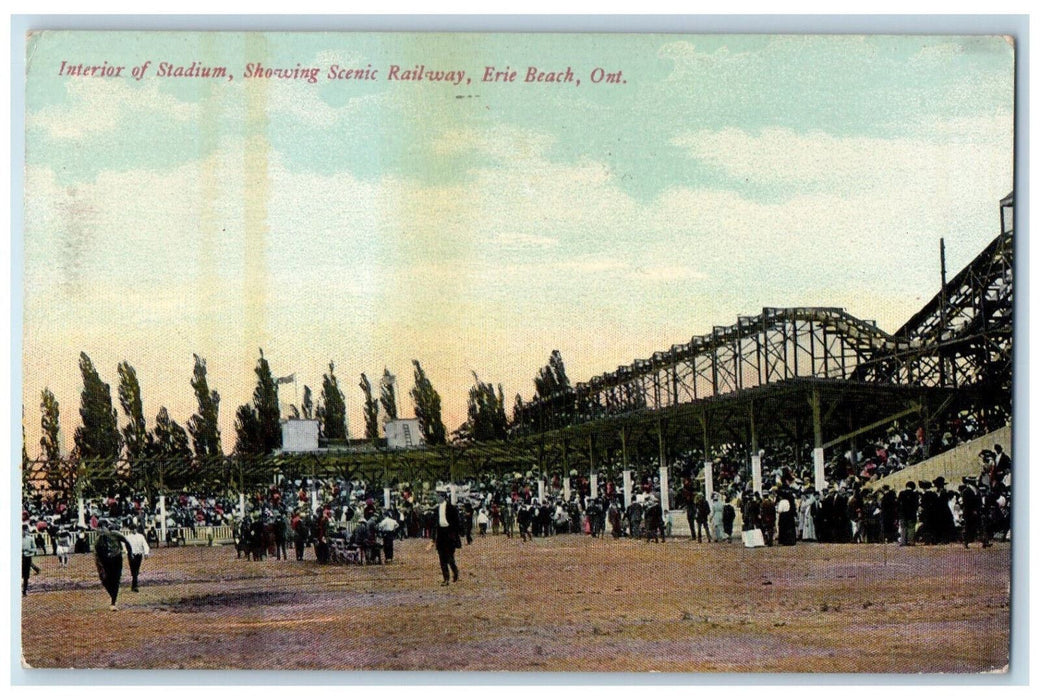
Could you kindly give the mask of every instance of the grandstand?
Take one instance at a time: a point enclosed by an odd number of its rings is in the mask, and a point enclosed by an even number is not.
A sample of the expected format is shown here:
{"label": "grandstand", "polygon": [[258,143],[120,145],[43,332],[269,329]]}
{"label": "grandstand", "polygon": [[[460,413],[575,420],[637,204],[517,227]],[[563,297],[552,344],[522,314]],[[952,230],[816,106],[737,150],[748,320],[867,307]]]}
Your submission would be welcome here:
{"label": "grandstand", "polygon": [[[775,439],[794,442],[796,462],[805,461],[802,444],[817,450],[855,449],[857,439],[901,420],[922,426],[927,450],[930,432],[950,416],[971,414],[987,432],[1009,424],[1011,415],[1014,200],[1011,193],[1001,203],[1001,229],[997,237],[899,329],[892,334],[837,307],[764,308],[758,315],[738,317],[737,321],[590,379],[564,392],[522,405],[505,441],[437,446],[406,450],[375,450],[279,455],[263,458],[227,457],[207,462],[146,461],[67,465],[66,471],[97,486],[116,481],[159,491],[202,483],[222,484],[243,491],[273,478],[330,477],[388,483],[419,483],[489,472],[591,472],[620,463],[672,464],[676,455],[693,452],[708,456],[720,445],[742,445],[748,460]],[[31,461],[23,478],[38,483],[54,465]]]}

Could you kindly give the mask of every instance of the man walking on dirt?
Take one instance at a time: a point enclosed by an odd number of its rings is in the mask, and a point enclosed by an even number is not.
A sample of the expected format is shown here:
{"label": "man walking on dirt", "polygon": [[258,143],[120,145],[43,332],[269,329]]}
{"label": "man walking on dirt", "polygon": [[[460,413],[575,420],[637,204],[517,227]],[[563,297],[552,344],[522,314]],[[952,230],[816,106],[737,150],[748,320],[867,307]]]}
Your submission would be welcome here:
{"label": "man walking on dirt", "polygon": [[461,527],[459,510],[450,501],[450,491],[444,491],[442,495],[442,501],[435,510],[436,526],[433,532],[433,538],[438,553],[440,566],[443,578],[442,586],[449,586],[449,567],[453,580],[457,583],[459,573],[455,558],[455,550],[461,547]]}
{"label": "man walking on dirt", "polygon": [[95,546],[95,561],[100,580],[111,599],[110,610],[117,610],[116,603],[118,595],[122,568],[122,561],[123,547],[125,546],[128,553],[132,555],[132,547],[129,541],[121,533],[110,530],[107,521],[101,521]]}
{"label": "man walking on dirt", "polygon": [[144,556],[150,556],[150,549],[147,540],[142,531],[136,531],[127,537],[131,550],[128,558],[132,579],[132,592],[138,592],[138,578],[141,564]]}

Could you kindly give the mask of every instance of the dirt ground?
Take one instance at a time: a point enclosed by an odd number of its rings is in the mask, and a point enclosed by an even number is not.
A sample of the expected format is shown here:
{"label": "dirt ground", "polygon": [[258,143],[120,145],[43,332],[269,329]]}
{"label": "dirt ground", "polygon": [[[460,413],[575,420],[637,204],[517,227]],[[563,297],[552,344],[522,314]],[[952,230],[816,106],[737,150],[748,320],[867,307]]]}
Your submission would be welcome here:
{"label": "dirt ground", "polygon": [[159,549],[143,564],[140,593],[130,592],[127,566],[117,612],[110,611],[90,555],[74,555],[70,569],[58,570],[55,557],[37,557],[42,573],[31,578],[29,596],[22,598],[23,662],[30,667],[91,668],[419,670],[801,672],[977,672],[1003,668],[1008,663],[1010,544],[966,550],[961,546],[900,548],[893,545],[813,545],[746,550],[742,546],[673,540],[661,544],[566,535],[524,543],[499,537],[478,538],[457,554],[462,573],[460,583],[442,588],[436,553],[422,540],[399,541],[394,564],[383,566],[319,566],[308,549],[305,562],[235,560],[234,547]]}

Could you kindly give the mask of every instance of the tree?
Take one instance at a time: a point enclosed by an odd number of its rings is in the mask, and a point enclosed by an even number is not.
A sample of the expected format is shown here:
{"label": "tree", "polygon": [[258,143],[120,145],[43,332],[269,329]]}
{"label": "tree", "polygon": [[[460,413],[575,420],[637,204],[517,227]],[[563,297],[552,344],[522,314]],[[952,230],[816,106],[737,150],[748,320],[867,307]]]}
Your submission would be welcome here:
{"label": "tree", "polygon": [[102,381],[90,358],[85,353],[81,353],[79,364],[83,380],[80,414],[83,424],[75,430],[74,440],[80,456],[84,460],[100,459],[113,461],[118,459],[122,445],[122,440],[118,426],[117,412],[113,407],[110,386]]}
{"label": "tree", "polygon": [[398,419],[396,403],[395,378],[385,367],[383,376],[380,384],[381,388],[381,393],[380,402],[386,415],[384,422]]}
{"label": "tree", "polygon": [[363,392],[364,398],[363,412],[365,420],[365,437],[369,440],[374,440],[378,438],[378,420],[379,404],[372,394],[372,387],[366,375],[362,372],[359,386]]}
{"label": "tree", "polygon": [[271,372],[269,364],[260,348],[260,356],[254,371],[257,376],[257,385],[254,390],[252,404],[245,404],[239,407],[236,413],[236,452],[240,454],[249,454],[266,455],[281,446],[280,410],[278,400],[278,386]]}
{"label": "tree", "polygon": [[439,394],[432,386],[418,360],[413,360],[415,383],[411,393],[415,406],[415,415],[419,421],[425,442],[430,445],[437,445],[444,444],[446,440],[446,433],[441,414],[441,398]]}
{"label": "tree", "polygon": [[[345,398],[338,386],[338,380],[334,373],[334,363],[330,360],[328,373],[323,375],[323,381],[321,401],[318,408],[318,417],[321,433],[328,439],[345,439],[347,435]],[[305,403],[308,396],[305,390]]]}
{"label": "tree", "polygon": [[504,397],[502,387],[499,383],[497,393],[493,384],[481,382],[477,374],[473,373],[475,383],[469,392],[467,430],[472,439],[477,442],[504,439],[506,434],[507,423],[504,406]]}
{"label": "tree", "polygon": [[566,374],[563,360],[559,350],[553,350],[550,356],[548,364],[539,370],[539,374],[534,378],[537,394],[540,398],[546,398],[560,391],[570,389],[570,382]]}
{"label": "tree", "polygon": [[263,454],[262,430],[259,418],[255,409],[251,404],[244,404],[239,406],[236,412],[235,424],[236,436],[235,453],[239,455],[259,455]]}
{"label": "tree", "polygon": [[188,435],[183,427],[170,418],[167,408],[163,405],[155,418],[155,427],[152,433],[151,447],[154,455],[172,461],[189,462],[192,457],[192,450]]}
{"label": "tree", "polygon": [[[159,487],[177,483],[175,477],[167,472],[187,474],[193,455],[189,436],[183,427],[170,418],[167,408],[163,405],[156,415],[154,428],[150,435],[149,444],[149,453],[151,457],[158,458],[160,464]],[[154,474],[149,474],[148,483],[153,483]]]}
{"label": "tree", "polygon": [[524,403],[521,395],[518,392],[515,396],[513,410],[513,424],[519,424],[522,422],[524,414]]}
{"label": "tree", "polygon": [[122,429],[126,455],[132,465],[145,456],[148,445],[148,433],[144,416],[139,382],[134,368],[128,362],[124,361],[118,364],[119,383],[118,394],[120,404],[128,422]]}
{"label": "tree", "polygon": [[218,422],[220,397],[217,391],[211,391],[208,386],[206,360],[194,354],[194,371],[191,385],[196,395],[199,410],[189,419],[188,428],[196,457],[200,459],[223,456]]}
{"label": "tree", "polygon": [[45,461],[43,472],[44,478],[49,488],[59,494],[60,499],[67,501],[74,491],[76,478],[75,469],[70,460],[62,460],[60,441],[60,405],[48,387],[41,392],[41,442],[42,456]]}
{"label": "tree", "polygon": [[[314,409],[311,389],[308,385],[304,385],[303,400],[301,405],[302,407],[302,415],[305,420],[312,420],[314,417]],[[331,362],[330,364],[330,372],[331,370]]]}

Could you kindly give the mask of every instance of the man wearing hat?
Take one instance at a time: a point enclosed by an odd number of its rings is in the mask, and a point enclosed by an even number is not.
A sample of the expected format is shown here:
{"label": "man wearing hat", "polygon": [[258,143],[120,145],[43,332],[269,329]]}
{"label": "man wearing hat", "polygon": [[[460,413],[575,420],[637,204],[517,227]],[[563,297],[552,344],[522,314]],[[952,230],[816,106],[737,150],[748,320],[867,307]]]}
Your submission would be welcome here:
{"label": "man wearing hat", "polygon": [[896,491],[886,483],[882,488],[880,499],[882,540],[885,543],[897,541],[897,535],[898,505]]}
{"label": "man wearing hat", "polygon": [[968,548],[970,542],[974,541],[980,530],[981,512],[982,503],[974,479],[965,476],[959,489],[962,518],[962,531],[964,548]]}
{"label": "man wearing hat", "polygon": [[115,611],[122,570],[122,558],[124,545],[128,554],[132,553],[132,547],[129,541],[120,533],[110,529],[108,521],[101,519],[95,546],[95,561],[100,580],[111,599],[110,609]]}
{"label": "man wearing hat", "polygon": [[[648,507],[645,514],[646,530],[646,540],[648,544],[652,536],[655,543],[664,542],[664,530],[663,513],[661,505],[655,496],[652,495],[648,497]],[[658,539],[660,534],[660,540]]]}
{"label": "man wearing hat", "polygon": [[452,580],[457,582],[459,573],[455,558],[455,550],[461,547],[461,526],[459,510],[450,501],[450,491],[446,490],[441,493],[442,499],[434,512],[436,526],[433,530],[433,539],[438,553],[440,566],[443,578],[442,586],[449,586],[449,568],[452,575]]}
{"label": "man wearing hat", "polygon": [[937,511],[940,504],[938,494],[932,490],[932,481],[922,480],[917,483],[922,490],[920,501],[920,517],[917,537],[927,544],[934,544],[938,542],[937,523]]}
{"label": "man wearing hat", "polygon": [[899,522],[899,546],[913,546],[915,540],[920,496],[916,490],[916,484],[912,481],[908,481],[904,490],[899,493],[898,500]]}
{"label": "man wearing hat", "polygon": [[947,482],[944,477],[941,475],[936,477],[933,483],[936,487],[939,505],[937,512],[936,528],[939,542],[948,544],[957,540],[958,536],[951,506],[952,500],[956,497],[955,493],[945,488]]}

